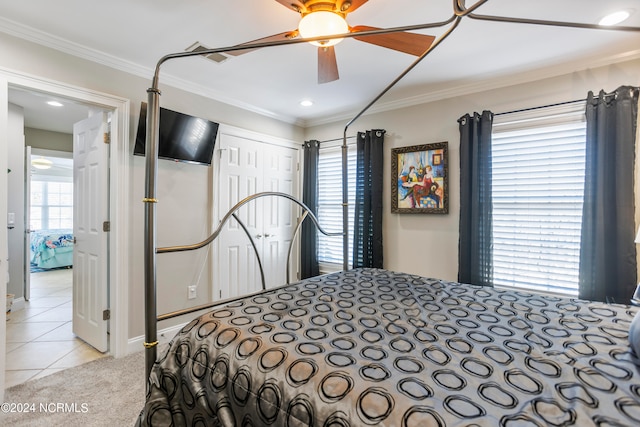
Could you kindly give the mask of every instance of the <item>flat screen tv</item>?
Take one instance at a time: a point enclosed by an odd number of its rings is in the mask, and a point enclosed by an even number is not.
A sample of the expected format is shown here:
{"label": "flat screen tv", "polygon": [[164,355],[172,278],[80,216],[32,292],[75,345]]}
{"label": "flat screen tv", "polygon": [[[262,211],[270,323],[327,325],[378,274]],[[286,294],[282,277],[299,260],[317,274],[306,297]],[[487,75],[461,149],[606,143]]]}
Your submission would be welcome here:
{"label": "flat screen tv", "polygon": [[[211,121],[170,110],[160,107],[159,124],[159,140],[158,157],[162,159],[206,165],[211,165],[214,148],[219,124]],[[146,133],[147,103],[143,102],[141,107],[134,150],[135,155],[145,155]]]}

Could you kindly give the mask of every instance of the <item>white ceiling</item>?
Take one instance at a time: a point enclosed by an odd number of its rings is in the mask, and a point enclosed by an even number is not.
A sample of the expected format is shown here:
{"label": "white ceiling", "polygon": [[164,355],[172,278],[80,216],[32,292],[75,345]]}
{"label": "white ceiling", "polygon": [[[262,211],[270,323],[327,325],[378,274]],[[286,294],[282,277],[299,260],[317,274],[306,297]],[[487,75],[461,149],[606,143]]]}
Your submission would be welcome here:
{"label": "white ceiling", "polygon": [[[73,124],[89,117],[89,107],[70,100],[52,96],[41,93],[14,88],[10,88],[8,96],[10,102],[23,108],[24,118],[26,127],[70,134],[73,132]],[[46,104],[50,101],[58,101],[63,106],[57,107]]]}
{"label": "white ceiling", "polygon": [[[296,29],[300,16],[274,0],[229,1],[225,0],[113,0],[99,4],[84,0],[40,0],[18,1],[0,0],[0,31],[86,58],[151,79],[158,60],[166,54],[183,51],[196,41],[210,48],[221,48]],[[306,43],[261,49],[217,63],[198,57],[171,61],[162,66],[159,85],[170,84],[291,123],[307,126],[352,116],[358,112],[413,62],[416,57],[347,38],[335,47],[340,77],[338,81],[319,85],[316,81],[316,48]],[[376,103],[374,109],[388,109],[531,79],[538,78],[640,57],[640,32],[625,32],[481,21],[465,17],[454,32]],[[489,0],[474,12],[480,15],[496,15],[595,24],[604,15],[619,9],[631,10],[632,16],[622,25],[640,27],[640,0]],[[444,21],[453,15],[453,0],[370,0],[347,17],[349,24],[386,28]],[[439,37],[447,30],[448,26],[417,31]],[[312,99],[315,105],[306,108],[299,105],[302,99]],[[12,90],[12,102],[17,102],[18,95]],[[467,0],[467,8],[475,4]],[[31,126],[42,128],[44,123]]]}

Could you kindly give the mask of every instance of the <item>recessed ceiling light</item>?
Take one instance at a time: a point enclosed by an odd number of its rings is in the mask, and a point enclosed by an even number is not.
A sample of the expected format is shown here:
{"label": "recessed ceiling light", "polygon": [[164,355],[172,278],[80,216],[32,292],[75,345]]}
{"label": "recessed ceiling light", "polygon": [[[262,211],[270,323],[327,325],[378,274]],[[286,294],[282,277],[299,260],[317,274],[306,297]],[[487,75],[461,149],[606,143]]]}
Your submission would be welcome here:
{"label": "recessed ceiling light", "polygon": [[313,101],[309,100],[302,100],[300,103],[300,105],[304,107],[308,107],[313,105]]}
{"label": "recessed ceiling light", "polygon": [[599,25],[608,26],[616,25],[628,19],[631,14],[628,10],[623,10],[614,12],[605,16],[599,21]]}
{"label": "recessed ceiling light", "polygon": [[51,168],[53,164],[51,160],[41,157],[33,159],[32,159],[31,163],[33,167],[37,168],[42,170]]}
{"label": "recessed ceiling light", "polygon": [[51,101],[47,102],[48,105],[56,107],[62,107],[63,105],[63,104],[57,101]]}

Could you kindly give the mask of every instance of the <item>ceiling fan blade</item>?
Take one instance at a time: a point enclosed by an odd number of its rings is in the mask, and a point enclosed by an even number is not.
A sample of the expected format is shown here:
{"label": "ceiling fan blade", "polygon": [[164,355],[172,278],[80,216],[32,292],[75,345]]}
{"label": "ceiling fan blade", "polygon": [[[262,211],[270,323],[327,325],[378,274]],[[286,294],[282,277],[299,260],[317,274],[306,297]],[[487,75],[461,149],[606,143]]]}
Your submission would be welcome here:
{"label": "ceiling fan blade", "polygon": [[[298,30],[289,31],[258,39],[248,42],[237,45],[240,46],[257,43],[276,41],[294,38],[298,36]],[[257,49],[243,49],[239,50],[232,50],[223,53],[230,55],[237,56],[256,50]]]}
{"label": "ceiling fan blade", "polygon": [[327,47],[318,47],[318,83],[321,84],[331,82],[339,79],[339,75],[337,66],[337,62],[334,47],[332,46]]}
{"label": "ceiling fan blade", "polygon": [[[417,56],[422,55],[431,45],[435,39],[434,36],[405,32],[393,33],[355,37],[357,40],[387,48],[398,51]],[[356,26],[351,28],[351,32],[359,32],[380,29],[375,27],[363,26]]]}

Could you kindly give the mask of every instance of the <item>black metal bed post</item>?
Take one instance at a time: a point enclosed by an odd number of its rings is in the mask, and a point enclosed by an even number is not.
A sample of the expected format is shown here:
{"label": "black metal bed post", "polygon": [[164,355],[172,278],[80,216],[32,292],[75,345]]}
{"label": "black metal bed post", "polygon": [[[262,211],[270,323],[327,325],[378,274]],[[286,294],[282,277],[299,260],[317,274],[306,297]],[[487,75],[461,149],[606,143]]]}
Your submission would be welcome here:
{"label": "black metal bed post", "polygon": [[[178,52],[166,55],[159,60],[156,67],[151,88],[147,90],[148,94],[147,128],[146,141],[146,165],[145,196],[143,200],[145,204],[144,243],[144,266],[145,276],[144,280],[145,298],[145,372],[148,379],[157,355],[157,330],[156,271],[156,189],[158,150],[159,114],[159,75],[161,65],[169,60],[194,56],[201,56],[238,50],[245,50],[326,40],[328,38],[349,38],[416,30],[439,27],[454,21],[455,15],[445,21],[441,22],[381,29],[362,31],[355,33],[337,34],[333,36],[321,36],[309,38],[303,38],[238,45],[214,49],[210,49],[194,52]],[[346,173],[343,171],[343,225],[343,251],[346,256],[343,265],[348,269],[348,205]],[[343,140],[343,169],[347,164],[346,128]],[[362,111],[356,118],[366,111],[374,102],[388,90],[390,86]],[[401,78],[397,78],[393,85]],[[408,70],[400,76],[407,74]]]}
{"label": "black metal bed post", "polygon": [[[343,203],[343,228],[344,232],[343,239],[343,269],[348,270],[348,174],[347,167],[348,163],[347,150],[347,134],[349,127],[365,113],[372,106],[416,66],[445,39],[449,36],[458,25],[463,16],[453,15],[446,23],[454,22],[442,35],[433,42],[431,46],[397,77],[388,85],[371,101],[345,125],[343,134],[342,157],[342,169],[343,190],[342,195]],[[488,0],[479,0],[478,6]],[[456,4],[456,0],[454,0],[454,9]]]}
{"label": "black metal bed post", "polygon": [[344,129],[342,151],[342,177],[343,183],[342,194],[343,216],[343,269],[348,270],[348,174],[347,170],[348,160],[347,133],[350,126],[357,120],[373,105],[394,86],[444,40],[448,37],[457,26],[463,17],[468,16],[475,19],[491,20],[501,22],[522,23],[596,29],[607,29],[623,31],[640,31],[637,27],[605,27],[600,25],[582,24],[513,18],[474,15],[473,12],[489,0],[479,0],[470,7],[466,7],[465,0],[453,0],[454,15],[446,21],[430,24],[422,25],[418,28],[423,29],[442,26],[454,22],[452,26],[443,34],[421,55],[368,104],[346,124]]}
{"label": "black metal bed post", "polygon": [[349,206],[348,201],[348,157],[347,134],[347,129],[345,128],[343,137],[342,152],[342,196],[343,218],[343,270],[348,270],[348,255],[349,243],[348,239],[349,235],[348,220],[348,210]]}
{"label": "black metal bed post", "polygon": [[155,82],[153,87],[148,90],[146,147],[146,161],[145,196],[143,200],[145,204],[145,221],[144,225],[145,237],[144,259],[145,279],[145,339],[144,343],[145,351],[145,378],[149,378],[151,369],[157,357],[157,320],[156,283],[156,222],[155,217],[157,201],[156,197],[157,185],[157,170],[159,138],[158,134],[159,124],[159,99],[160,93]]}

